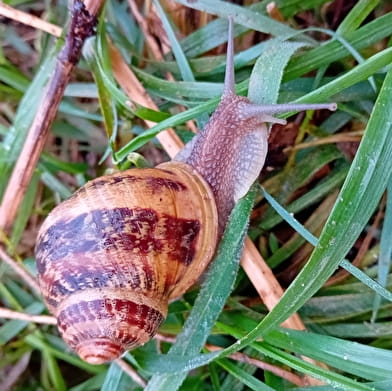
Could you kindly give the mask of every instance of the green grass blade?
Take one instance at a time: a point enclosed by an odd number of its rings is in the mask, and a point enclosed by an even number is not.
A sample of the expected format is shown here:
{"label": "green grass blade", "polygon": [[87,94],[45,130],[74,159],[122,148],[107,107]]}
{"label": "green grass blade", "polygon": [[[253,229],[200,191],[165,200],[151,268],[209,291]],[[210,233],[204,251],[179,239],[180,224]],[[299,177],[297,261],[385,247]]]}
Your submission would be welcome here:
{"label": "green grass blade", "polygon": [[[249,217],[253,204],[255,193],[252,191],[237,203],[234,209],[217,253],[208,271],[206,280],[203,284],[197,299],[181,333],[165,359],[170,361],[170,356],[196,355],[204,345],[211,329],[224,306],[225,302],[233,287],[238,268],[244,240],[246,235]],[[156,375],[151,378],[146,390],[177,390],[187,375],[187,368],[183,367],[182,372],[164,375]]]}
{"label": "green grass blade", "polygon": [[240,6],[219,0],[199,0],[196,2],[190,2],[186,0],[175,0],[176,2],[198,10],[219,16],[226,19],[230,16],[233,16],[235,22],[252,29],[276,36],[286,37],[298,32],[286,25],[267,17],[262,14]]}
{"label": "green grass blade", "polygon": [[159,1],[160,0],[153,0],[156,7],[164,28],[165,28],[167,34],[172,48],[173,53],[177,61],[182,77],[184,81],[195,81],[194,75],[186,57],[178,41],[169,21],[166,14],[163,9]]}
{"label": "green grass blade", "polygon": [[254,66],[251,74],[249,84],[248,97],[252,102],[260,104],[273,104],[277,102],[280,87],[283,76],[284,70],[291,57],[297,50],[305,45],[304,43],[294,42],[281,42],[276,39],[268,41],[268,42],[261,56],[259,57]]}
{"label": "green grass blade", "polygon": [[227,359],[216,360],[216,363],[225,369],[229,373],[241,381],[241,383],[247,386],[251,389],[257,391],[273,391],[273,389],[253,376],[251,375],[229,360]]}
{"label": "green grass blade", "polygon": [[[288,329],[282,329],[273,331],[264,336],[265,341],[274,346],[284,349],[288,349],[293,352],[324,362],[329,365],[351,374],[373,381],[390,379],[392,376],[392,369],[390,363],[392,359],[392,353],[390,350],[382,349],[336,338],[329,336],[306,332]],[[313,348],[318,345],[318,349]]]}
{"label": "green grass blade", "polygon": [[[9,320],[4,322],[0,328],[0,345],[4,345],[20,333],[23,329],[27,327],[29,323],[27,321],[15,320]],[[39,302],[34,302],[26,308],[22,309],[26,313],[36,315],[42,313],[45,307],[43,303]]]}
{"label": "green grass blade", "polygon": [[43,354],[44,361],[48,370],[49,376],[53,385],[55,390],[60,391],[66,391],[67,387],[58,364],[56,360],[48,351],[44,351]]}
{"label": "green grass blade", "polygon": [[345,35],[348,32],[356,30],[366,18],[374,9],[380,2],[380,0],[359,0],[356,5],[352,8],[348,14],[340,24],[336,32],[341,35]]}
{"label": "green grass blade", "polygon": [[[391,265],[392,259],[391,260],[392,252],[392,239],[391,241],[392,233],[392,181],[391,179],[388,185],[386,210],[385,214],[380,243],[380,250],[378,266],[378,281],[381,286],[385,287],[387,283],[387,280]],[[375,321],[377,314],[379,308],[381,303],[381,296],[376,296],[375,298],[372,317],[372,321]]]}
{"label": "green grass blade", "polygon": [[100,391],[112,391],[133,390],[133,382],[128,375],[124,373],[120,367],[116,363],[112,363],[109,368],[103,385]]}
{"label": "green grass blade", "polygon": [[[290,215],[299,212],[324,198],[336,188],[342,184],[347,174],[348,170],[347,166],[345,164],[344,166],[331,173],[328,177],[313,189],[302,196],[298,198],[285,208]],[[265,214],[259,226],[263,229],[268,231],[269,230],[284,220],[282,216],[272,209]]]}

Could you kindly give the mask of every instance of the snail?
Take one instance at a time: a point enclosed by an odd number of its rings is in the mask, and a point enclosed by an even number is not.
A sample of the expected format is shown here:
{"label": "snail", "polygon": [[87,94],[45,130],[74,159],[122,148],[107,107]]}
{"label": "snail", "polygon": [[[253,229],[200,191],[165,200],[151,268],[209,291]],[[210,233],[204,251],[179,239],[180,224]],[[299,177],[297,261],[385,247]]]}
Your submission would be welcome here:
{"label": "snail", "polygon": [[336,109],[336,104],[308,104],[256,105],[244,97],[236,95],[234,90],[233,27],[230,19],[224,91],[220,103],[201,133],[195,136],[172,161],[158,165],[154,168],[132,169],[97,178],[89,182],[60,204],[48,215],[39,232],[35,249],[40,287],[49,311],[57,318],[59,331],[66,343],[84,360],[93,364],[100,364],[118,358],[125,352],[149,341],[165,318],[169,300],[179,297],[199,278],[213,257],[218,241],[222,235],[230,213],[237,200],[245,195],[263,167],[267,150],[268,128],[266,123],[286,123],[272,115],[276,113],[312,109]]}

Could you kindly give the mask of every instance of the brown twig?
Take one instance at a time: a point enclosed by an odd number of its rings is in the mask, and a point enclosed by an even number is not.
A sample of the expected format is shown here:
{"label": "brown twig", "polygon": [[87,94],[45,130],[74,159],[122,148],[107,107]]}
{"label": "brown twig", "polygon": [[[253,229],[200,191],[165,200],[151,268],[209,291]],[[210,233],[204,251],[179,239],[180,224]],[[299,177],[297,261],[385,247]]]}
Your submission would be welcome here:
{"label": "brown twig", "polygon": [[81,0],[75,0],[73,4],[72,14],[69,32],[65,40],[65,44],[57,57],[55,68],[44,93],[36,116],[29,131],[28,135],[13,171],[5,192],[0,209],[0,229],[5,231],[9,229],[16,215],[25,193],[39,158],[48,136],[50,127],[53,122],[62,97],[71,75],[72,70],[78,61],[81,53],[82,46],[86,38],[92,35],[96,22],[96,12],[103,1],[90,1],[89,4],[92,13],[90,13]]}
{"label": "brown twig", "polygon": [[3,3],[0,3],[0,15],[11,19],[17,21],[21,23],[35,28],[48,33],[57,37],[60,37],[62,33],[62,29],[57,26],[45,21],[38,17],[16,9],[9,6]]}
{"label": "brown twig", "polygon": [[0,318],[21,320],[34,323],[43,324],[56,325],[57,323],[56,318],[51,316],[43,315],[33,315],[15,311],[0,307]]}
{"label": "brown twig", "polygon": [[1,246],[0,247],[0,257],[15,273],[21,277],[26,284],[30,286],[35,293],[39,296],[40,296],[40,290],[38,285],[36,281],[33,276],[28,273],[21,265],[9,256]]}
{"label": "brown twig", "polygon": [[115,362],[120,368],[138,384],[142,387],[146,387],[147,383],[131,366],[122,359],[116,359]]}

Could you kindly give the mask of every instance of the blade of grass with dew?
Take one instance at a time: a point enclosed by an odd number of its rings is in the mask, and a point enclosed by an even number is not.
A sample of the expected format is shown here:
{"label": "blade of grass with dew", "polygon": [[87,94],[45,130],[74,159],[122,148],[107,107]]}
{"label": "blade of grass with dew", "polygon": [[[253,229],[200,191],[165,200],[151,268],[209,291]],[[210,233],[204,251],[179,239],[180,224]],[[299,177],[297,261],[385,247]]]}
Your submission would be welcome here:
{"label": "blade of grass with dew", "polygon": [[72,193],[70,189],[60,180],[47,169],[44,163],[39,162],[38,165],[38,169],[41,173],[41,181],[50,189],[55,193],[58,193],[62,199],[65,199],[70,197]]}
{"label": "blade of grass with dew", "polygon": [[[308,217],[304,226],[298,223],[296,219],[289,214],[290,219],[286,220],[297,232],[293,235],[277,250],[273,252],[271,256],[266,259],[266,261],[271,268],[275,268],[292,255],[300,248],[303,246],[307,239],[306,235],[313,237],[313,232],[318,233],[321,229],[328,217],[337,197],[337,190],[328,195],[320,204],[311,216]],[[271,197],[264,191],[263,193],[266,199],[271,203]],[[286,210],[285,213],[289,213]],[[314,245],[311,241],[310,243]]]}
{"label": "blade of grass with dew", "polygon": [[[243,387],[244,382],[240,378],[235,376],[231,374],[227,371],[227,375],[222,378],[221,386],[219,390],[225,391],[242,390],[244,386]],[[244,376],[247,377],[247,375],[254,377],[256,372],[259,370],[256,366],[247,363],[234,361],[234,364],[240,371],[246,373]],[[253,348],[246,348],[243,353],[247,356],[250,356],[255,359],[263,360],[265,356],[258,354]],[[218,365],[215,361],[208,366],[210,367],[214,365],[216,369]],[[267,379],[264,377],[263,381],[266,385]],[[228,362],[231,360],[227,360]]]}
{"label": "blade of grass with dew", "polygon": [[[305,320],[314,321],[320,324],[324,324],[329,322],[344,321],[351,319],[364,319],[369,318],[370,313],[371,313],[374,294],[367,289],[367,292],[355,293],[341,293],[334,295],[330,293],[328,296],[318,296],[311,299],[302,307],[300,312]],[[392,307],[391,303],[386,303],[385,308],[388,308]]]}
{"label": "blade of grass with dew", "polygon": [[260,104],[273,104],[277,102],[281,83],[285,68],[292,55],[299,49],[305,46],[305,43],[295,42],[279,42],[275,39],[268,41],[262,54],[258,59],[253,67],[249,82],[248,97],[252,102]]}
{"label": "blade of grass with dew", "polygon": [[[225,43],[227,40],[227,17],[215,19],[183,39],[180,44],[188,58],[193,58],[207,52],[221,44]],[[278,8],[286,17],[292,16],[299,10],[312,9],[315,5],[311,2],[298,2],[298,0],[290,1],[285,0]],[[263,2],[259,2],[246,7],[242,7],[257,15],[265,13],[265,5]],[[238,24],[237,23],[234,27],[234,36],[236,37],[249,29]],[[326,0],[314,0],[313,3],[320,5],[326,2]]]}
{"label": "blade of grass with dew", "polygon": [[[80,117],[85,119],[89,119],[95,121],[103,121],[103,117],[101,115],[97,114],[89,113],[82,109],[77,107],[72,103],[65,99],[60,103],[59,110],[59,112],[66,114],[71,115],[75,117]],[[57,124],[55,123],[52,125],[54,126]]]}
{"label": "blade of grass with dew", "polygon": [[[366,383],[366,385],[370,387],[372,391],[390,391],[392,388],[392,381],[388,380],[386,381],[376,382]],[[336,391],[336,387],[332,386],[316,386],[314,387],[308,387],[304,388],[302,387],[293,389],[293,391]]]}
{"label": "blade of grass with dew", "polygon": [[[298,198],[286,207],[287,212],[294,214],[303,210],[321,200],[335,189],[342,184],[348,172],[348,165],[344,164],[343,166],[338,168],[335,170],[319,184],[302,196]],[[284,220],[274,209],[269,209],[270,213],[266,212],[259,226],[263,229],[268,231],[269,230]]]}
{"label": "blade of grass with dew", "polygon": [[388,48],[374,55],[344,74],[335,78],[334,80],[303,96],[295,101],[297,103],[304,103],[309,101],[320,102],[361,81],[367,79],[375,73],[392,62],[392,48]]}
{"label": "blade of grass with dew", "polygon": [[[219,19],[211,20],[211,22],[195,31],[186,37],[181,41],[181,45],[185,54],[189,58],[193,58],[201,55],[217,47],[218,46],[227,42],[227,33],[228,27],[227,18]],[[239,24],[234,24],[233,34],[235,38],[248,30],[247,28]],[[262,3],[256,3],[248,8],[257,12],[262,11]]]}
{"label": "blade of grass with dew", "polygon": [[[211,76],[217,73],[223,73],[224,71],[225,55],[206,55],[202,57],[194,59],[189,59],[189,63],[193,71],[195,76],[199,75],[200,76],[208,75]],[[164,62],[150,60],[149,63],[152,71],[158,70],[162,73],[166,72],[170,72],[174,74],[180,75],[179,67],[176,61],[168,60]]]}
{"label": "blade of grass with dew", "polygon": [[331,384],[336,389],[348,391],[374,391],[372,388],[366,385],[341,374],[325,369],[296,357],[291,354],[273,347],[264,343],[252,343],[252,347],[261,353],[265,354],[266,356],[283,364],[295,370],[319,380],[320,380],[324,383]]}
{"label": "blade of grass with dew", "polygon": [[[206,279],[202,286],[193,308],[184,326],[182,333],[177,336],[176,342],[164,358],[165,362],[170,362],[170,356],[196,355],[204,345],[212,327],[224,306],[226,300],[232,290],[237,272],[248,225],[249,217],[253,204],[255,192],[251,191],[243,198],[235,206],[215,257],[208,271]],[[183,367],[182,372],[176,372],[165,375],[154,375],[149,382],[146,390],[177,390],[187,375],[187,368]]]}
{"label": "blade of grass with dew", "polygon": [[[250,346],[260,353],[284,365],[327,383],[332,384],[339,389],[350,391],[372,391],[372,388],[360,383],[345,376],[320,367],[312,363],[307,362],[275,347],[263,342],[253,342]],[[189,370],[194,369],[216,359],[218,352],[200,355],[194,358],[187,356],[182,357],[182,362],[179,356],[176,357],[176,364],[178,369],[185,367]],[[234,327],[219,322],[219,326],[225,334],[229,334],[236,338],[242,338],[243,332]],[[151,361],[152,367],[148,368],[151,370],[154,369],[158,371],[171,371],[170,364],[162,360],[155,362]],[[164,388],[168,390],[173,388]]]}
{"label": "blade of grass with dew", "polygon": [[356,30],[368,16],[377,6],[380,2],[380,0],[359,0],[350,11],[348,14],[340,24],[336,32],[337,33],[343,36],[348,32]]}
{"label": "blade of grass with dew", "polygon": [[146,107],[142,106],[135,102],[130,103],[130,98],[125,94],[123,90],[118,87],[115,82],[111,72],[107,67],[106,70],[101,62],[102,54],[99,50],[95,54],[97,69],[99,71],[101,80],[103,81],[107,90],[111,95],[114,101],[118,103],[120,107],[130,114],[132,116],[136,116],[141,119],[150,120],[154,122],[162,121],[170,117],[170,114],[150,109]]}
{"label": "blade of grass with dew", "polygon": [[194,82],[195,80],[192,70],[184,53],[178,41],[166,14],[161,5],[159,0],[154,0],[154,3],[157,9],[157,11],[167,35],[171,45],[172,51],[177,62],[181,73],[182,79],[185,81]]}
{"label": "blade of grass with dew", "polygon": [[[324,362],[329,365],[351,374],[373,381],[390,379],[392,376],[392,369],[390,363],[392,359],[392,352],[389,350],[377,348],[354,342],[344,340],[329,336],[289,329],[277,329],[265,334],[264,339],[267,343],[280,348]],[[318,349],[313,348],[318,345]]]}
{"label": "blade of grass with dew", "polygon": [[229,360],[227,359],[216,360],[216,363],[226,370],[229,373],[242,382],[240,383],[245,385],[251,389],[257,391],[275,391],[267,385],[245,371]]}
{"label": "blade of grass with dew", "polygon": [[40,159],[42,163],[44,163],[47,168],[52,170],[56,172],[63,171],[70,174],[74,174],[85,173],[89,166],[85,163],[78,163],[70,162],[62,160],[55,156],[51,154],[43,152]]}
{"label": "blade of grass with dew", "polygon": [[[292,355],[291,351],[290,342],[286,342],[289,338],[285,337],[286,345],[281,350],[273,346],[266,342],[254,342],[249,346],[260,353],[284,365],[322,381],[328,384],[334,384],[339,389],[355,391],[364,390],[370,391],[372,389],[340,373],[336,373],[327,368],[320,367],[314,363]],[[231,335],[236,338],[240,338],[243,333],[238,328],[219,323],[219,327],[226,333]],[[344,372],[346,368],[348,374],[352,368],[356,363],[354,361],[346,366],[343,364],[339,367]],[[291,329],[278,329],[273,331],[276,335],[277,340],[281,334],[285,335],[287,331],[291,331]],[[309,334],[305,331],[296,331],[305,338]],[[362,360],[362,357],[355,356],[355,359]],[[367,349],[367,345],[363,345],[363,349]],[[354,345],[356,344],[350,341],[350,344]],[[369,373],[371,369],[366,367]],[[318,345],[312,344],[313,348]],[[314,334],[309,333],[310,337]],[[360,351],[360,355],[364,354]],[[334,356],[332,354],[332,361]],[[375,350],[379,349],[371,348]]]}
{"label": "blade of grass with dew", "polygon": [[[305,239],[311,244],[316,247],[319,243],[319,240],[301,224],[292,216],[280,205],[263,189],[263,193],[266,198],[269,202],[282,217]],[[339,263],[339,265],[347,270],[351,274],[370,288],[388,300],[392,302],[392,292],[387,291],[385,288],[376,282],[363,272],[345,259],[342,259]]]}
{"label": "blade of grass with dew", "polygon": [[[386,208],[380,242],[380,251],[378,263],[378,281],[381,286],[385,287],[387,283],[387,280],[391,265],[392,247],[392,239],[391,241],[392,233],[392,178],[391,178],[388,185],[387,194],[387,201]],[[377,317],[377,313],[381,303],[381,296],[377,295],[374,300],[372,319],[374,323]]]}
{"label": "blade of grass with dew", "polygon": [[104,383],[100,391],[117,391],[128,390],[133,389],[134,383],[132,379],[115,363],[111,363],[107,372]]}
{"label": "blade of grass with dew", "polygon": [[322,330],[328,335],[341,338],[353,338],[358,339],[363,338],[365,339],[386,338],[390,339],[392,336],[392,322],[383,322],[371,323],[367,322],[353,323],[347,323],[346,322],[342,323],[329,325],[323,325]]}
{"label": "blade of grass with dew", "polygon": [[66,97],[85,98],[97,99],[99,97],[98,93],[98,89],[96,83],[88,82],[74,82],[68,84],[64,92],[64,96]]}
{"label": "blade of grass with dew", "polygon": [[387,290],[381,285],[368,276],[368,275],[361,270],[345,259],[344,259],[338,264],[343,268],[355,277],[384,298],[392,302],[392,293]]}

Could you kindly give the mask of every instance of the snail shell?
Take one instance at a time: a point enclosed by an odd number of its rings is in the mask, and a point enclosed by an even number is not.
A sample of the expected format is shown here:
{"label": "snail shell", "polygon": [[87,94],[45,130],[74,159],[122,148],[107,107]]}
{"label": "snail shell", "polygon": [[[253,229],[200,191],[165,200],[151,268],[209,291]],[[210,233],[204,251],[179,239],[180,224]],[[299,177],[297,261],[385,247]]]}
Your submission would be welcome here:
{"label": "snail shell", "polygon": [[197,280],[213,256],[217,240],[217,212],[211,188],[192,167],[182,162],[169,162],[152,169],[133,169],[98,178],[89,182],[72,196],[54,209],[45,221],[39,233],[36,254],[40,286],[49,310],[57,317],[59,330],[64,340],[87,362],[97,364],[115,359],[128,350],[143,344],[153,336],[167,313],[168,300],[180,296]]}

